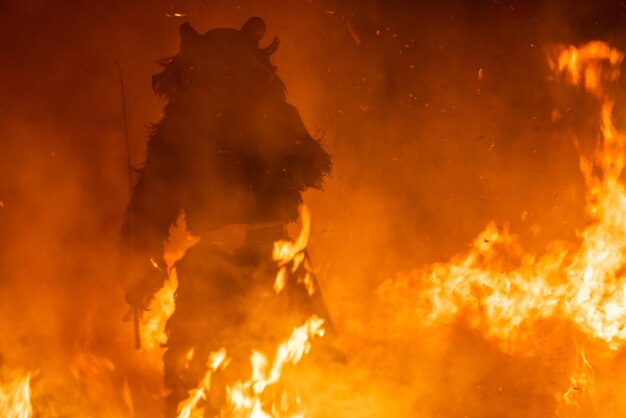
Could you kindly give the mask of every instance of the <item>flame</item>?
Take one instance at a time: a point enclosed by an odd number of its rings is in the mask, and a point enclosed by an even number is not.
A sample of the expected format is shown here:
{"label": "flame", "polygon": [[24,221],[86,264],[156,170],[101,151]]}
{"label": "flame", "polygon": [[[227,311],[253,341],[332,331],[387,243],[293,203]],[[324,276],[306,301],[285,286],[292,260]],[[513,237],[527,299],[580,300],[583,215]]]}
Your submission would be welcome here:
{"label": "flame", "polygon": [[167,321],[175,311],[175,299],[178,283],[176,272],[173,269],[164,285],[154,296],[147,311],[143,315],[140,322],[140,333],[143,346],[145,346],[149,352],[160,352],[161,347],[167,342],[168,336],[166,329],[166,325]]}
{"label": "flame", "polygon": [[306,249],[310,234],[310,213],[306,205],[301,205],[300,210],[300,215],[302,223],[302,227],[295,241],[283,240],[275,241],[273,249],[273,260],[277,262],[279,269],[274,282],[274,289],[277,295],[284,290],[290,272],[295,273],[304,262],[306,272],[303,281],[310,295],[314,293],[314,284],[310,270],[310,266],[305,262],[306,258]]}
{"label": "flame", "polygon": [[[379,289],[379,296],[406,332],[407,324],[415,323],[424,326],[446,325],[459,318],[507,351],[528,354],[533,352],[533,332],[540,321],[548,319],[572,323],[586,338],[600,340],[609,351],[621,348],[626,340],[626,204],[626,188],[620,181],[626,158],[624,135],[616,129],[612,118],[615,102],[610,86],[619,79],[623,53],[601,42],[592,42],[579,48],[562,48],[551,68],[558,74],[565,73],[570,84],[581,85],[600,101],[600,139],[593,156],[580,156],[580,167],[587,189],[586,209],[589,219],[587,227],[579,233],[579,245],[553,242],[545,254],[537,255],[524,251],[518,238],[506,229],[501,230],[492,222],[474,240],[468,252],[454,257],[447,263],[437,263],[387,281]],[[563,395],[565,403],[575,404],[574,394],[592,383],[591,367],[585,358],[583,368],[571,376],[572,387]]]}
{"label": "flame", "polygon": [[7,418],[30,418],[33,412],[31,402],[30,381],[31,377],[29,373],[25,376],[16,380],[8,385],[0,388],[0,416]]}
{"label": "flame", "polygon": [[586,357],[584,350],[580,350],[580,365],[577,370],[570,378],[570,386],[567,391],[563,394],[563,401],[565,405],[572,406],[580,409],[580,400],[589,394],[593,398],[595,391],[595,377],[593,369]]}
{"label": "flame", "polygon": [[[187,250],[199,242],[199,238],[188,232],[186,226],[186,214],[181,211],[173,227],[170,228],[169,234],[170,238],[164,249],[163,259],[169,272],[168,277],[163,286],[154,296],[146,312],[144,312],[140,321],[140,335],[142,344],[154,359],[159,362],[162,354],[162,348],[166,343],[169,336],[166,330],[166,323],[175,311],[176,305],[176,294],[178,287],[178,279],[176,269],[172,266],[182,258]],[[155,260],[151,259],[152,265],[157,269],[163,269]]]}
{"label": "flame", "polygon": [[204,410],[198,407],[198,405],[201,401],[206,399],[207,394],[210,389],[211,378],[212,374],[219,369],[224,368],[228,365],[229,359],[227,358],[226,349],[222,348],[216,352],[210,354],[208,364],[207,362],[208,369],[199,386],[199,387],[189,392],[189,397],[179,405],[178,414],[177,418],[200,418],[204,416]]}
{"label": "flame", "polygon": [[[238,381],[231,386],[226,387],[227,405],[220,416],[260,418],[285,417],[295,418],[304,417],[302,402],[298,394],[292,395],[285,389],[269,394],[268,388],[277,385],[281,380],[285,366],[297,364],[311,349],[311,339],[324,335],[323,320],[314,315],[301,326],[294,329],[290,337],[278,346],[272,365],[263,353],[253,350],[250,360],[252,367],[252,375],[248,381]],[[310,295],[314,292],[314,283],[311,271],[306,261],[306,249],[310,233],[310,211],[302,204],[300,211],[302,227],[295,241],[283,240],[275,242],[273,249],[273,259],[277,262],[279,269],[274,282],[274,290],[278,295],[286,285],[290,273],[295,273],[301,265],[305,265],[305,274],[302,280]],[[208,369],[199,386],[189,392],[189,396],[179,407],[177,418],[188,418],[203,417],[204,409],[199,405],[206,399],[211,387],[211,377],[213,373],[228,366],[230,362],[225,348],[211,354],[207,364]],[[192,349],[186,356],[188,363],[195,354]],[[270,399],[268,412],[268,401]]]}
{"label": "flame", "polygon": [[[266,355],[254,350],[250,358],[253,369],[251,378],[244,382],[239,381],[227,389],[228,398],[232,409],[232,415],[236,417],[266,418],[281,417],[304,417],[302,401],[297,393],[290,397],[286,390],[277,394],[271,393],[269,402],[264,395],[271,392],[266,389],[279,383],[283,374],[284,367],[289,364],[294,365],[300,362],[303,356],[311,350],[311,340],[315,337],[320,337],[324,335],[323,320],[314,315],[301,326],[294,329],[289,339],[279,345],[271,367]],[[271,406],[269,413],[266,409],[268,402]]]}
{"label": "flame", "polygon": [[[294,328],[290,337],[278,346],[272,365],[263,353],[253,350],[250,360],[252,367],[252,375],[248,381],[238,381],[233,385],[226,388],[227,398],[227,405],[222,411],[220,416],[259,418],[273,418],[284,417],[295,418],[304,417],[303,405],[298,393],[291,394],[284,388],[278,391],[270,391],[269,388],[277,386],[281,381],[284,375],[284,370],[287,365],[295,365],[310,351],[312,338],[324,336],[324,320],[312,315],[302,326]],[[205,400],[210,389],[211,377],[215,371],[226,368],[230,362],[225,348],[221,348],[218,352],[212,353],[207,364],[208,369],[199,387],[189,392],[189,397],[179,407],[179,412],[177,418],[188,418],[203,417],[204,409],[198,406],[202,400]]]}
{"label": "flame", "polygon": [[[624,57],[622,52],[601,41],[593,41],[579,47],[571,46],[563,48],[555,61],[550,61],[549,64],[554,72],[561,73],[566,71],[571,85],[579,85],[584,82],[585,89],[600,99],[604,99],[606,95],[604,92],[605,81],[617,81],[620,77],[620,65]],[[602,67],[603,62],[608,63],[609,67]]]}

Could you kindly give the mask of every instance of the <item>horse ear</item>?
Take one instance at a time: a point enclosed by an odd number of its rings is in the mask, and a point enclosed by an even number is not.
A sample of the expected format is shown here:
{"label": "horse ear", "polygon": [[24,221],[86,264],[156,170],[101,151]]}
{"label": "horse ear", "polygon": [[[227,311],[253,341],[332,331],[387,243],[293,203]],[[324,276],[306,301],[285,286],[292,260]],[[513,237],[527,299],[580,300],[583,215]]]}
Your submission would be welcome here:
{"label": "horse ear", "polygon": [[268,56],[270,56],[274,54],[278,49],[280,43],[278,37],[274,37],[271,43],[267,47],[263,48],[263,52]]}
{"label": "horse ear", "polygon": [[250,39],[252,43],[258,46],[258,44],[265,34],[266,30],[266,25],[264,21],[261,17],[255,16],[247,20],[243,25],[240,30],[240,31]]}
{"label": "horse ear", "polygon": [[194,47],[199,43],[201,36],[188,22],[184,22],[180,27],[179,30],[181,38],[181,44],[180,48],[181,52]]}

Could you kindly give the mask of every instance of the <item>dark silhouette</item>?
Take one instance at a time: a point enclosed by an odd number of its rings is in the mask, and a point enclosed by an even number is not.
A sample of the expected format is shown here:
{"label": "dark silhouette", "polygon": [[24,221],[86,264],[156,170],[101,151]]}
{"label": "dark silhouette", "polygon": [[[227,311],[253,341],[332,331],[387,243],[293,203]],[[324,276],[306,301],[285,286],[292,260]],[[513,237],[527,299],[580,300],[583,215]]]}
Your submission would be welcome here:
{"label": "dark silhouette", "polygon": [[[286,237],[285,223],[297,220],[301,194],[307,187],[319,188],[331,168],[330,156],[306,130],[296,109],[286,102],[284,85],[270,59],[279,46],[276,37],[265,49],[258,46],[266,30],[262,18],[252,17],[240,29],[217,28],[200,35],[187,22],[180,26],[181,44],[179,54],[162,61],[163,71],[153,77],[153,90],[166,101],[163,119],[152,127],[145,162],[132,195],[123,232],[124,249],[122,282],[129,305],[144,310],[166,277],[153,267],[153,261],[165,271],[162,249],[170,228],[182,210],[186,216],[188,230],[202,240],[176,264],[179,280],[176,311],[167,324],[171,333],[164,358],[166,387],[170,391],[166,407],[167,416],[176,416],[177,406],[200,381],[209,353],[225,346],[236,359],[238,350],[247,362],[250,347],[264,348],[289,335],[292,326],[299,325],[305,316],[315,313],[328,319],[322,305],[310,298],[302,285],[293,281],[286,292],[277,297],[271,289],[277,267],[270,261],[273,241]],[[194,356],[190,366],[185,356],[193,347]],[[237,239],[234,232],[243,231],[243,239]]]}

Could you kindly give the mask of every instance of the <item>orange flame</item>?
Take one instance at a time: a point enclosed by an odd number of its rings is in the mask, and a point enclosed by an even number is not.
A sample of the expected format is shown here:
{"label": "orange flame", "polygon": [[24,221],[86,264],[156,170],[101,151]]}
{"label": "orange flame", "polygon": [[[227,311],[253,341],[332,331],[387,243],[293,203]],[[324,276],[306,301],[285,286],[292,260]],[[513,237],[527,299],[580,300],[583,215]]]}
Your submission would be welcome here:
{"label": "orange flame", "polygon": [[311,274],[308,267],[305,262],[306,258],[306,249],[310,234],[310,213],[305,204],[300,207],[300,215],[302,223],[302,227],[298,236],[295,241],[281,240],[274,243],[273,252],[273,260],[277,262],[279,269],[274,282],[274,289],[277,295],[285,288],[289,272],[293,273],[297,271],[300,266],[305,263],[306,272],[303,280],[309,294],[313,294],[315,290]]}
{"label": "orange flame", "polygon": [[579,370],[570,377],[570,386],[567,391],[563,394],[563,401],[565,405],[572,406],[580,408],[580,399],[588,395],[593,396],[595,392],[595,378],[593,369],[586,357],[584,351],[581,351],[580,356],[580,363]]}
{"label": "orange flame", "polygon": [[[612,117],[615,101],[611,92],[611,84],[618,80],[624,55],[619,51],[601,42],[592,42],[579,48],[571,47],[562,49],[552,67],[557,74],[565,72],[570,83],[580,85],[601,101],[600,120],[600,140],[593,157],[580,156],[580,167],[587,186],[586,209],[590,219],[588,226],[579,234],[580,244],[576,246],[554,241],[544,255],[525,253],[517,237],[505,230],[500,231],[493,222],[474,240],[468,253],[456,256],[447,263],[438,263],[385,282],[379,289],[380,299],[395,312],[404,331],[408,324],[415,323],[427,326],[450,323],[459,316],[466,318],[469,326],[482,332],[484,336],[507,350],[512,349],[523,355],[533,350],[531,342],[535,325],[544,318],[570,322],[584,335],[604,342],[606,347],[613,350],[623,347],[626,340],[626,201],[626,188],[620,181],[626,158],[624,135],[616,129]],[[590,385],[589,366],[585,359],[586,369],[571,376],[572,385],[577,389]],[[575,404],[572,388],[563,395],[566,403]],[[403,306],[402,313],[396,313]]]}
{"label": "orange flame", "polygon": [[189,398],[182,402],[178,409],[178,414],[177,418],[200,418],[204,416],[204,410],[198,407],[198,405],[201,401],[206,399],[207,394],[210,389],[210,385],[212,373],[221,368],[225,368],[228,364],[229,360],[226,355],[226,350],[223,348],[215,352],[210,354],[208,364],[207,363],[208,369],[199,387],[189,392]]}
{"label": "orange flame", "polygon": [[30,387],[30,374],[28,374],[24,377],[19,379],[4,387],[0,387],[0,416],[7,418],[30,418],[32,415],[32,411]]}
{"label": "orange flame", "polygon": [[174,312],[175,308],[175,297],[178,286],[176,271],[173,269],[164,285],[154,296],[147,311],[143,315],[140,322],[140,333],[143,346],[145,346],[149,352],[158,352],[167,341],[168,337],[166,330],[166,322]]}
{"label": "orange flame", "polygon": [[[251,378],[246,381],[239,381],[226,389],[228,406],[224,408],[221,416],[245,417],[254,418],[271,418],[286,417],[293,418],[304,417],[303,406],[298,393],[291,395],[284,388],[277,393],[267,390],[281,381],[285,367],[290,364],[295,365],[310,351],[312,338],[324,336],[323,320],[313,315],[301,326],[294,329],[290,337],[279,345],[272,365],[264,354],[254,350],[250,358],[253,369]],[[189,398],[180,405],[177,418],[189,418],[202,417],[204,412],[202,408],[198,406],[202,400],[205,400],[210,389],[211,374],[218,370],[226,368],[230,361],[224,348],[211,354],[208,363],[208,370],[198,388],[189,392]]]}
{"label": "orange flame", "polygon": [[[605,81],[617,81],[620,76],[620,65],[624,57],[622,52],[600,41],[593,41],[579,47],[571,46],[567,48],[563,48],[556,60],[549,62],[550,65],[555,72],[560,73],[567,71],[570,84],[575,85],[580,85],[582,81],[586,90],[599,98],[603,99],[605,95],[603,89],[606,85]],[[607,62],[608,66],[602,67],[603,62]]]}
{"label": "orange flame", "polygon": [[[199,242],[199,238],[194,236],[187,231],[185,215],[183,211],[177,219],[174,227],[170,228],[169,234],[170,238],[164,249],[163,257],[168,273],[168,277],[163,286],[154,296],[147,311],[143,313],[140,323],[140,333],[142,344],[147,350],[153,360],[159,363],[163,350],[162,348],[166,343],[169,336],[166,330],[166,323],[175,311],[176,305],[176,294],[178,287],[177,271],[173,267],[176,262],[182,258],[187,250]],[[155,261],[150,260],[156,269],[162,269]]]}
{"label": "orange flame", "polygon": [[294,418],[299,417],[304,417],[303,406],[298,394],[296,393],[291,402],[287,393],[283,391],[270,402],[272,410],[268,412],[264,407],[264,395],[267,388],[277,384],[283,375],[283,370],[287,364],[296,365],[311,348],[311,340],[315,337],[320,337],[324,335],[323,320],[314,315],[301,326],[294,329],[289,339],[281,344],[278,348],[271,368],[266,356],[254,350],[250,358],[253,369],[251,378],[244,382],[238,382],[227,390],[229,401],[231,405],[233,415],[239,417],[263,418],[282,417],[286,416]]}

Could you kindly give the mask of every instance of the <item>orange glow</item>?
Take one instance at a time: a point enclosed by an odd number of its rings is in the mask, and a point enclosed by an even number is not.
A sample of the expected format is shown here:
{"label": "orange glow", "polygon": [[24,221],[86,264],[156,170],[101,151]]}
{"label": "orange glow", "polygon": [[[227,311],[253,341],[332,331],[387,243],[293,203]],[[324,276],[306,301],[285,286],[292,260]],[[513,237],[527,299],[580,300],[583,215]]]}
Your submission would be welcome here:
{"label": "orange glow", "polygon": [[[181,259],[187,250],[199,242],[199,238],[192,235],[186,230],[186,223],[185,214],[181,213],[175,223],[176,227],[170,228],[170,240],[165,247],[163,256],[169,275],[163,286],[154,296],[147,311],[143,312],[140,322],[140,334],[142,342],[142,346],[146,348],[150,356],[155,362],[159,363],[163,351],[162,347],[166,344],[168,337],[166,330],[166,323],[175,311],[176,305],[176,292],[178,288],[178,279],[176,269],[172,266]],[[156,269],[162,269],[155,261],[150,260]]]}
{"label": "orange glow", "polygon": [[[579,47],[571,46],[562,49],[555,62],[550,62],[552,69],[558,73],[567,72],[571,85],[577,85],[584,84],[585,89],[589,92],[602,99],[606,99],[604,92],[605,81],[615,81],[619,79],[620,75],[620,65],[624,57],[622,52],[614,48],[603,42],[597,41],[593,41]],[[609,65],[603,67],[604,62]]]}
{"label": "orange glow", "polygon": [[[580,241],[577,246],[554,241],[545,254],[537,255],[524,251],[518,238],[506,229],[500,230],[493,222],[474,240],[468,252],[454,257],[447,263],[441,263],[415,270],[410,274],[385,283],[379,288],[379,295],[386,304],[402,311],[398,318],[402,327],[414,321],[424,326],[442,326],[463,317],[469,326],[477,330],[508,352],[531,355],[536,349],[533,338],[537,325],[545,319],[570,322],[587,338],[602,341],[607,349],[616,350],[624,346],[626,339],[626,215],[626,189],[620,181],[626,156],[624,135],[616,129],[612,117],[615,102],[611,92],[611,84],[619,78],[620,65],[624,57],[622,53],[601,42],[593,42],[578,48],[571,47],[562,49],[553,68],[559,74],[565,71],[571,84],[581,85],[602,102],[599,118],[601,139],[594,155],[580,157],[580,167],[587,186],[586,210],[589,218],[588,226],[578,234]],[[577,397],[593,394],[593,371],[582,353],[582,367],[570,377],[572,386],[563,394],[565,404],[578,405]]]}
{"label": "orange glow", "polygon": [[257,418],[288,417],[304,417],[303,405],[297,393],[291,395],[284,391],[276,393],[265,390],[278,383],[283,375],[283,370],[288,364],[295,365],[310,351],[312,338],[324,336],[323,320],[313,315],[305,324],[294,329],[288,340],[279,345],[273,362],[271,366],[266,356],[260,352],[254,351],[250,358],[253,369],[251,378],[244,382],[240,381],[227,389],[230,405],[234,416]]}
{"label": "orange glow", "polygon": [[[274,282],[274,290],[278,295],[285,288],[289,272],[294,273],[306,259],[306,249],[310,234],[310,213],[306,205],[302,205],[300,209],[300,214],[302,226],[298,236],[295,241],[281,240],[274,243],[273,252],[273,260],[277,262],[279,269]],[[314,292],[313,283],[308,271],[304,280],[310,295]]]}
{"label": "orange glow", "polygon": [[133,416],[134,412],[134,408],[133,397],[126,379],[121,382],[115,379],[119,372],[117,367],[113,360],[94,353],[88,347],[77,347],[78,351],[74,358],[70,370],[71,374],[80,385],[82,396],[96,403],[106,404],[108,411],[127,416]]}
{"label": "orange glow", "polygon": [[[589,34],[624,43],[619,8],[556,2],[547,6],[508,2],[399,3],[387,2],[297,2],[285,8],[278,3],[239,2],[242,7],[202,0],[185,5],[184,13],[166,4],[109,7],[103,2],[48,19],[54,3],[14,1],[15,22],[3,72],[8,90],[5,108],[6,178],[0,190],[3,337],[0,343],[0,418],[162,418],[166,412],[178,418],[413,418],[497,417],[502,418],[626,418],[626,81],[621,74],[626,54],[606,42],[545,46],[547,39],[588,39]],[[265,18],[268,32],[254,43],[269,52],[275,35],[283,42],[271,61],[278,67],[257,86],[239,81],[257,56],[240,49],[207,50],[206,67],[221,80],[203,80],[198,66],[190,67],[177,28],[187,19],[203,34],[219,26],[235,29],[213,32],[235,35],[252,14]],[[308,148],[286,133],[288,119],[254,101],[265,96],[265,80],[277,86],[279,75],[286,83],[285,96],[307,129],[333,156],[334,175],[319,180],[321,190],[281,189],[302,180],[296,170],[271,165],[283,157],[309,166]],[[152,94],[150,75],[157,69],[154,59],[180,53],[181,68],[173,68],[171,88],[189,88],[191,112],[163,128],[181,138],[146,141],[146,125],[180,111]],[[132,169],[152,166],[147,151],[164,146],[154,170],[164,170],[163,182],[146,192],[162,205],[128,203],[122,127],[129,130]],[[129,302],[136,303],[143,273],[147,283],[164,283],[133,323],[121,321]],[[283,204],[300,195],[310,206],[301,206],[297,224],[275,244],[264,240],[284,231]],[[128,69],[128,117],[119,108],[116,72],[107,67],[115,57]],[[187,234],[183,215],[161,247],[178,206],[190,210],[190,228],[203,238],[177,271],[173,266],[198,239]],[[133,219],[130,244],[119,244],[124,205]],[[115,283],[137,264],[149,270],[130,277],[128,290]],[[150,179],[130,170],[131,180]],[[133,349],[137,330],[142,349]],[[188,83],[203,81],[197,93]],[[239,180],[250,180],[240,194]]]}
{"label": "orange glow", "polygon": [[223,348],[215,352],[210,354],[208,364],[207,362],[208,369],[199,387],[189,392],[189,397],[179,405],[178,414],[177,418],[200,418],[204,416],[204,409],[197,406],[201,401],[206,399],[207,394],[210,389],[210,385],[212,373],[219,369],[225,368],[228,364],[229,360],[226,356],[226,350]]}
{"label": "orange glow", "polygon": [[563,395],[563,401],[565,405],[572,406],[580,408],[580,400],[588,395],[593,398],[595,395],[595,378],[592,366],[587,359],[583,350],[580,354],[580,364],[579,368],[570,378],[571,385]]}
{"label": "orange glow", "polygon": [[22,379],[18,379],[6,386],[0,387],[0,416],[7,418],[30,418],[32,415],[32,411],[30,387],[30,374],[25,375]]}
{"label": "orange glow", "polygon": [[[291,393],[286,387],[271,391],[267,389],[276,386],[284,376],[284,369],[289,365],[295,365],[311,350],[311,342],[314,338],[324,336],[324,321],[316,316],[312,316],[301,326],[295,328],[289,338],[279,345],[272,364],[263,353],[254,350],[250,357],[253,370],[250,379],[246,381],[239,381],[227,388],[227,405],[220,416],[225,416],[259,418],[288,417],[293,418],[304,417],[304,408],[298,392]],[[204,409],[198,405],[206,398],[211,386],[211,376],[216,370],[228,367],[230,360],[227,356],[226,350],[223,348],[217,352],[212,353],[207,363],[208,369],[199,387],[189,392],[189,398],[182,403],[179,408],[178,418],[186,418],[203,417]]]}
{"label": "orange glow", "polygon": [[167,321],[175,311],[175,297],[178,286],[176,271],[174,269],[170,274],[164,285],[155,295],[148,309],[143,315],[140,321],[140,333],[142,341],[142,345],[150,352],[156,352],[160,353],[162,345],[166,344],[168,336],[165,330]]}

